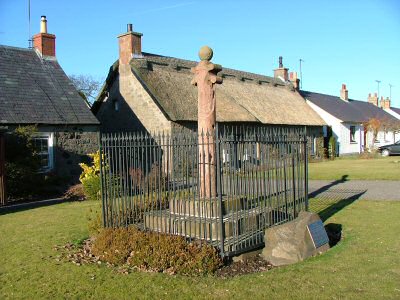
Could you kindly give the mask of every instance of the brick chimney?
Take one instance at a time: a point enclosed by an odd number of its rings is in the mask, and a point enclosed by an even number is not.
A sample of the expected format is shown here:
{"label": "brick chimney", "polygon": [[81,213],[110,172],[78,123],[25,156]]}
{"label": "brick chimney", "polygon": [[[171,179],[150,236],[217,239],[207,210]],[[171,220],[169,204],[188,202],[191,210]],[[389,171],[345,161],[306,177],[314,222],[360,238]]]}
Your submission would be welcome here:
{"label": "brick chimney", "polygon": [[289,75],[289,79],[297,91],[298,90],[300,89],[300,79],[298,79],[297,74],[297,72],[290,72]]}
{"label": "brick chimney", "polygon": [[119,64],[121,65],[128,64],[132,58],[142,57],[141,46],[141,38],[143,34],[137,32],[133,32],[132,24],[127,24],[127,32],[118,36],[119,42]]}
{"label": "brick chimney", "polygon": [[284,81],[288,81],[288,68],[284,68],[283,65],[282,60],[282,56],[280,56],[279,59],[279,66],[278,68],[274,70],[274,78],[279,78]]}
{"label": "brick chimney", "polygon": [[376,106],[378,106],[378,98],[377,93],[374,93],[372,96],[371,93],[369,93],[368,98],[368,103],[370,103]]}
{"label": "brick chimney", "polygon": [[56,36],[52,34],[47,33],[47,23],[46,16],[41,16],[40,31],[41,32],[33,36],[33,47],[40,53],[42,57],[55,57],[55,42]]}
{"label": "brick chimney", "polygon": [[390,109],[391,103],[391,101],[389,97],[388,96],[385,100],[382,95],[380,102],[380,104],[381,108],[386,109]]}
{"label": "brick chimney", "polygon": [[342,84],[342,87],[340,91],[340,99],[345,100],[343,101],[348,101],[348,91],[346,87],[346,84]]}

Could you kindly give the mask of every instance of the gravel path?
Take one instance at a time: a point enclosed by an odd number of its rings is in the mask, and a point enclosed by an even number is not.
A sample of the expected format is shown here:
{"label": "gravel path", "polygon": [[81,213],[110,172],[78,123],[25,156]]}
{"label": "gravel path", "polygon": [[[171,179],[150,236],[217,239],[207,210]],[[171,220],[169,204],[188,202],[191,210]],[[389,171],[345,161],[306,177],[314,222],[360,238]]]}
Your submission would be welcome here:
{"label": "gravel path", "polygon": [[400,181],[386,181],[381,180],[377,181],[353,180],[344,181],[340,180],[335,181],[323,180],[309,180],[309,193],[310,197],[337,198],[347,198],[354,197],[358,199],[369,200],[379,200],[400,201]]}

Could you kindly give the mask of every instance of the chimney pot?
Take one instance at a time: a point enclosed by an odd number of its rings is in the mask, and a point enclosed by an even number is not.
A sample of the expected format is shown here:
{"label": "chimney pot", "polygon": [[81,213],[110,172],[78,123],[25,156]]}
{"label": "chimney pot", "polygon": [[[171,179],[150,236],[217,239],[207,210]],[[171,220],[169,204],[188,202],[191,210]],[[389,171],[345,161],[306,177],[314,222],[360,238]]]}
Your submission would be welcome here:
{"label": "chimney pot", "polygon": [[133,27],[131,23],[130,23],[128,24],[127,25],[127,32],[132,32],[133,31]]}
{"label": "chimney pot", "polygon": [[47,32],[47,21],[46,16],[41,16],[40,27],[40,33],[37,34],[33,36],[33,46],[42,56],[46,57],[55,57],[55,42],[56,36]]}
{"label": "chimney pot", "polygon": [[274,78],[278,78],[286,82],[289,80],[288,68],[285,68],[283,67],[282,58],[283,60],[282,56],[279,56],[279,68],[275,69],[274,72]]}
{"label": "chimney pot", "polygon": [[40,33],[47,33],[47,21],[46,16],[42,15],[44,16],[41,16],[40,31]]}

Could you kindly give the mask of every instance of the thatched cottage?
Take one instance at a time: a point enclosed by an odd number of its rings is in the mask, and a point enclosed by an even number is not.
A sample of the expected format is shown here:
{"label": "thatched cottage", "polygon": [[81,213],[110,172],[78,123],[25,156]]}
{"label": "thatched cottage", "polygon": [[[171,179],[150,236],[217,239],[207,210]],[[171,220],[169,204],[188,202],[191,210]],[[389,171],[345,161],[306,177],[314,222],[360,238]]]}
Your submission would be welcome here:
{"label": "thatched cottage", "polygon": [[[101,123],[101,131],[106,132],[125,131],[172,132],[176,130],[189,129],[194,130],[197,126],[197,89],[190,84],[194,75],[189,71],[197,62],[176,58],[163,56],[142,52],[141,38],[143,34],[132,31],[132,27],[129,23],[127,32],[119,36],[119,58],[111,67],[105,83],[92,109]],[[288,71],[280,62],[279,68],[275,70],[273,77],[256,74],[225,68],[218,74],[224,78],[223,84],[217,87],[217,122],[227,125],[270,126],[307,126],[309,137],[317,137],[322,136],[322,127],[325,123],[306,103],[297,90],[299,80],[290,81]]]}

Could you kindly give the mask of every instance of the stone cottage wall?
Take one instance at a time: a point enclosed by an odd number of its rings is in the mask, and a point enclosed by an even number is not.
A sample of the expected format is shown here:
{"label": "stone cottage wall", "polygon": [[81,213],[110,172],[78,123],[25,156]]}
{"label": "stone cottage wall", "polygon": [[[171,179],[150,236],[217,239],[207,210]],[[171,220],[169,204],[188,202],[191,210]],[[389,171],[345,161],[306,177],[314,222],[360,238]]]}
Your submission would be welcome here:
{"label": "stone cottage wall", "polygon": [[66,179],[70,184],[77,183],[82,170],[78,164],[84,162],[86,163],[90,161],[88,154],[96,152],[99,148],[98,139],[98,130],[96,127],[88,126],[74,126],[55,130],[54,154],[55,164],[55,170],[56,174]]}
{"label": "stone cottage wall", "polygon": [[96,116],[101,123],[101,132],[108,132],[132,131],[163,132],[171,132],[171,123],[166,117],[133,73],[129,65],[123,65],[119,67],[119,73],[117,77],[110,88],[108,97],[104,101],[96,114]]}

